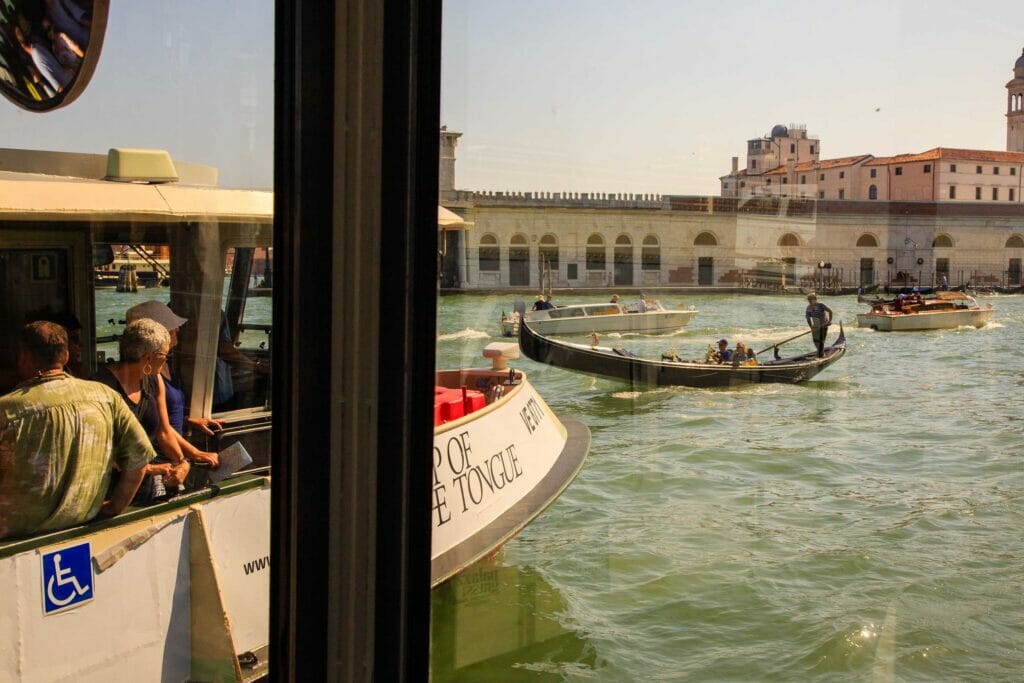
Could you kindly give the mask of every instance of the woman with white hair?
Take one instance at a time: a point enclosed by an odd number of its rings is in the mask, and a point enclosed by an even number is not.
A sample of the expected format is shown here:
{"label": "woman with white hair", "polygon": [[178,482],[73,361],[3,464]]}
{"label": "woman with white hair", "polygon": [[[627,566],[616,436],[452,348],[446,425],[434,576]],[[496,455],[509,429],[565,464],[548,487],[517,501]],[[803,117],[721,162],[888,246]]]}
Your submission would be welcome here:
{"label": "woman with white hair", "polygon": [[182,486],[190,468],[189,460],[207,463],[215,468],[218,464],[217,454],[198,450],[173,429],[168,418],[165,387],[160,371],[166,360],[171,344],[170,334],[164,326],[151,319],[141,318],[127,324],[120,340],[120,360],[106,365],[93,379],[109,386],[120,394],[145,429],[159,455],[147,468],[150,490],[143,490],[147,483],[140,487],[141,501],[162,495],[155,490],[159,488],[154,475],[159,476],[164,486],[173,490]]}

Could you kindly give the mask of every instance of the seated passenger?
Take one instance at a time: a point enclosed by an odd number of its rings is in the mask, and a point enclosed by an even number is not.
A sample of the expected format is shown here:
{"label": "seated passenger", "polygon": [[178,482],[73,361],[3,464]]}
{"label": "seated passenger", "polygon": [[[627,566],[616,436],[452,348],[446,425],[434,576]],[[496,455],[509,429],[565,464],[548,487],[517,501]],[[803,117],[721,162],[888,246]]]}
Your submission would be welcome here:
{"label": "seated passenger", "polygon": [[546,310],[546,307],[543,295],[538,295],[534,304],[531,310],[534,311]]}
{"label": "seated passenger", "polygon": [[726,363],[731,362],[733,352],[728,349],[728,342],[725,338],[718,340],[718,350],[716,354],[716,360],[720,363]]}
{"label": "seated passenger", "polygon": [[213,467],[219,466],[217,453],[200,451],[172,428],[167,411],[165,386],[160,372],[170,349],[170,335],[162,325],[148,318],[142,318],[127,324],[120,340],[120,361],[108,364],[98,372],[94,379],[105,384],[119,393],[131,412],[136,416],[160,454],[147,467],[147,479],[136,498],[139,503],[149,502],[162,496],[159,490],[164,487],[171,494],[183,488],[190,469],[189,460],[205,463]]}
{"label": "seated passenger", "polygon": [[620,296],[617,294],[613,294],[610,299],[610,303],[614,304],[618,304],[620,300]]}
{"label": "seated passenger", "polygon": [[[23,380],[12,392],[0,398],[0,538],[62,529],[84,523],[99,514],[116,515],[128,505],[142,481],[146,465],[155,454],[143,429],[115,392],[99,384],[72,377],[63,370],[69,359],[66,330],[54,323],[39,320],[24,327],[19,334],[18,371]],[[114,464],[122,473],[108,501],[104,502]]]}
{"label": "seated passenger", "polygon": [[738,341],[732,353],[731,360],[737,363],[744,363],[747,359],[748,349],[743,341]]}
{"label": "seated passenger", "polygon": [[647,312],[647,303],[644,294],[641,293],[637,302],[635,305],[636,312],[643,313]]}
{"label": "seated passenger", "polygon": [[170,354],[160,370],[160,374],[164,381],[168,417],[172,427],[183,436],[185,424],[198,429],[207,435],[212,436],[215,430],[220,430],[224,427],[219,421],[200,417],[185,418],[186,395],[182,379],[175,371],[173,351],[178,345],[178,329],[189,320],[176,315],[168,306],[154,299],[132,307],[126,311],[126,324],[144,318],[154,320],[166,329],[170,337]]}

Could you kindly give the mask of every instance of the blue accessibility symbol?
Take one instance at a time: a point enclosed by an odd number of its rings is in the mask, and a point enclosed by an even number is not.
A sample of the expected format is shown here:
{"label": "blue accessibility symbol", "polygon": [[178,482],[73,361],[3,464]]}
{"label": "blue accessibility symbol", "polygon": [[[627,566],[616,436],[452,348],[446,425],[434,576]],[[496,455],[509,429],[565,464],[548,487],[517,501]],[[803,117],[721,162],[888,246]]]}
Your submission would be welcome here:
{"label": "blue accessibility symbol", "polygon": [[70,546],[42,554],[42,573],[44,616],[69,609],[93,599],[94,593],[90,543],[86,542],[75,546]]}

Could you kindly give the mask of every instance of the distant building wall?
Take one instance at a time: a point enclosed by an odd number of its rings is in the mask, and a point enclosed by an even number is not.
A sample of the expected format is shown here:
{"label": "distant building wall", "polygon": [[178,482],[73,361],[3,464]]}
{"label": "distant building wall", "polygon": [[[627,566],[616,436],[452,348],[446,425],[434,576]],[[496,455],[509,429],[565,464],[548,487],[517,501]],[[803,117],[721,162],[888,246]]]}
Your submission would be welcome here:
{"label": "distant building wall", "polygon": [[[451,207],[474,223],[459,247],[459,285],[466,289],[541,289],[542,253],[553,257],[553,287],[638,289],[679,286],[781,286],[780,276],[766,277],[765,272],[787,273],[786,287],[814,288],[824,274],[834,285],[851,286],[893,283],[899,276],[908,284],[932,285],[939,283],[940,271],[947,273],[951,284],[1019,284],[1007,280],[1015,273],[1011,260],[1024,258],[1024,206],[1017,204],[805,200],[777,197],[744,200],[712,197],[577,194],[570,198],[544,193],[459,193]],[[832,265],[825,273],[818,270],[819,261]],[[495,256],[481,263],[481,249]],[[920,179],[906,183],[908,188],[920,187]]]}

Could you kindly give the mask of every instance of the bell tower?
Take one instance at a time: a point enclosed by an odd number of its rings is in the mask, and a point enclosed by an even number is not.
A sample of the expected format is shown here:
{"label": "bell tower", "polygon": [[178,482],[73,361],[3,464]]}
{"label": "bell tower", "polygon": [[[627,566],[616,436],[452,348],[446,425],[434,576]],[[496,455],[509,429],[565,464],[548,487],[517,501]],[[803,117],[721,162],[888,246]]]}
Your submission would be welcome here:
{"label": "bell tower", "polygon": [[1007,151],[1024,152],[1024,50],[1014,65],[1014,77],[1006,86],[1008,92],[1007,119]]}
{"label": "bell tower", "polygon": [[440,130],[439,155],[439,199],[444,200],[453,198],[455,191],[455,148],[462,133],[447,130],[447,126],[442,126]]}

